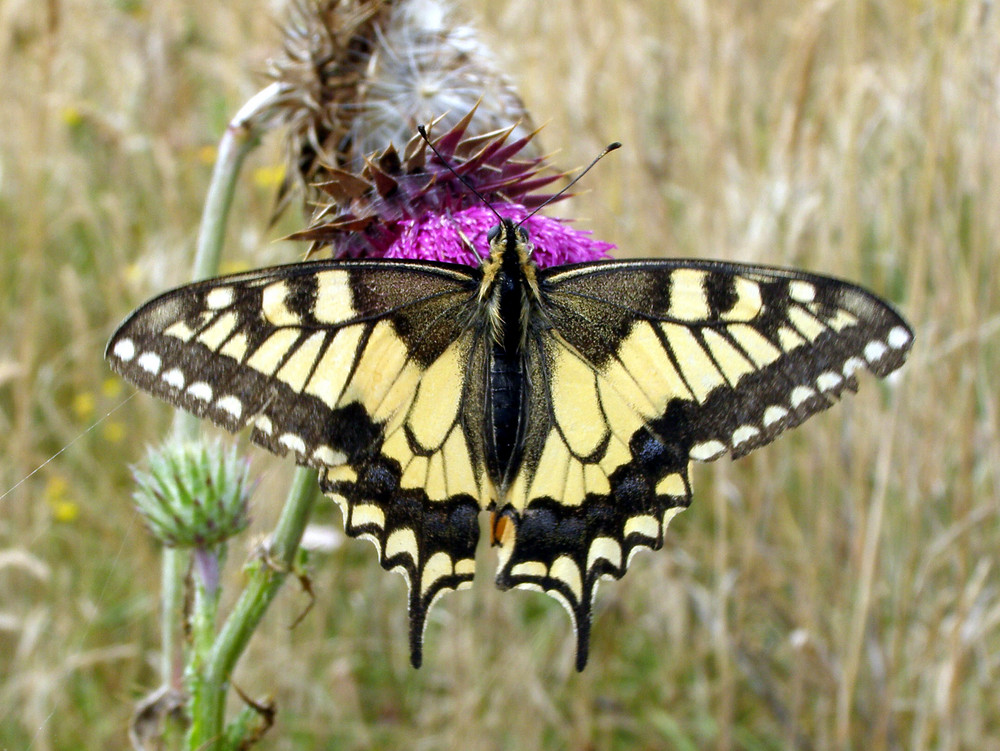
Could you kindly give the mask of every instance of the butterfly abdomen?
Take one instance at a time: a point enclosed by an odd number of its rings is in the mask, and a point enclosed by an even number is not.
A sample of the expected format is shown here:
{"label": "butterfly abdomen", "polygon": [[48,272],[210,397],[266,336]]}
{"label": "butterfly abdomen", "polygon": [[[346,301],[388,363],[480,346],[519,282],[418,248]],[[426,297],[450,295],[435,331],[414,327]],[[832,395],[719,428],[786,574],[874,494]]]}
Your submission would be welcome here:
{"label": "butterfly abdomen", "polygon": [[524,374],[522,344],[523,340],[524,302],[523,286],[518,269],[505,262],[494,280],[493,298],[496,320],[490,344],[491,352],[488,378],[486,411],[490,427],[487,438],[487,452],[491,474],[499,487],[506,487],[515,473],[520,462],[520,448],[528,398]]}

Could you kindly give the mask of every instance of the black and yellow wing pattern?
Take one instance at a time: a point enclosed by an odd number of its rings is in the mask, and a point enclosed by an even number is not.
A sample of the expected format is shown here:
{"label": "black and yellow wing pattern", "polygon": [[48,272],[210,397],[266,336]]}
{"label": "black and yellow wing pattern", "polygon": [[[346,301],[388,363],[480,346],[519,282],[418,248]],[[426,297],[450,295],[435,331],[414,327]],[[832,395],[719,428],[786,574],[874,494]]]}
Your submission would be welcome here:
{"label": "black and yellow wing pattern", "polygon": [[801,272],[724,262],[669,261],[611,261],[543,271],[539,282],[550,327],[528,362],[538,363],[536,379],[547,386],[539,395],[521,469],[507,497],[507,538],[501,538],[500,585],[543,589],[562,601],[573,617],[579,642],[578,668],[585,663],[593,595],[601,577],[621,578],[633,554],[642,547],[659,549],[669,520],[690,503],[689,461],[711,461],[729,453],[735,459],[773,440],[782,431],[831,406],[844,390],[857,390],[855,372],[866,367],[881,378],[902,365],[913,334],[897,313],[870,293],[849,283]]}
{"label": "black and yellow wing pattern", "polygon": [[412,662],[419,666],[426,614],[438,595],[472,584],[480,510],[493,511],[492,540],[500,554],[499,586],[545,590],[563,603],[573,617],[578,639],[577,668],[586,663],[593,597],[600,578],[621,578],[636,550],[661,547],[667,522],[691,502],[688,463],[750,452],[834,402],[844,389],[856,389],[855,372],[864,367],[881,377],[903,364],[913,333],[888,304],[850,283],[795,271],[704,261],[611,261],[538,270],[524,230],[505,221],[491,235],[492,254],[479,268],[417,261],[353,260],[301,263],[210,280],[170,291],[137,309],[111,338],[106,354],[113,368],[141,388],[233,431],[249,426],[253,442],[319,470],[321,487],[342,506],[347,534],[373,541],[383,568],[400,570],[408,581]]}

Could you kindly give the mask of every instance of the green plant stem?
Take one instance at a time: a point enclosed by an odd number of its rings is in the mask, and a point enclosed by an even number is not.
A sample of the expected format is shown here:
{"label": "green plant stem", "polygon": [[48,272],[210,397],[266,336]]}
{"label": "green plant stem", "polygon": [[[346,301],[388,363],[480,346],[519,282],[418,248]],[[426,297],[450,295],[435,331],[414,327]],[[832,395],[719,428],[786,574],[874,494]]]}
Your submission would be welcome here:
{"label": "green plant stem", "polygon": [[200,731],[199,738],[192,737],[189,748],[209,748],[209,744],[222,737],[225,702],[232,672],[258,624],[289,573],[293,570],[297,551],[317,494],[318,486],[314,469],[298,468],[278,522],[264,556],[251,567],[249,580],[236,604],[216,638],[201,678],[202,692],[197,706],[192,709],[198,713],[194,719]]}
{"label": "green plant stem", "polygon": [[[202,751],[221,747],[224,738],[225,702],[232,671],[250,638],[294,563],[301,537],[311,512],[317,489],[315,471],[299,469],[267,552],[267,560],[258,561],[251,569],[249,581],[218,636],[214,634],[217,598],[196,597],[196,611],[202,603],[206,612],[193,614],[195,630],[188,665],[189,679],[193,688],[190,703],[191,726],[187,748]],[[283,92],[279,84],[271,84],[246,102],[230,123],[221,139],[199,231],[193,274],[195,281],[217,275],[237,178],[247,155],[258,144],[258,132],[254,125],[255,118]],[[174,577],[173,582],[164,581],[164,612],[174,615],[179,611],[179,552],[166,550],[163,575]],[[169,680],[175,641],[174,619],[164,615],[165,680]],[[178,414],[174,424],[175,433],[181,438],[194,438],[198,434],[199,420],[192,415]]]}
{"label": "green plant stem", "polygon": [[161,608],[160,617],[161,639],[160,672],[163,685],[179,688],[180,674],[176,651],[177,647],[178,615],[181,611],[182,603],[182,579],[187,557],[185,552],[172,547],[164,547],[161,568],[162,585],[161,590]]}
{"label": "green plant stem", "polygon": [[[218,153],[201,220],[192,275],[194,282],[217,274],[237,177],[247,155],[254,147],[258,140],[251,126],[251,118],[259,110],[263,100],[259,98],[266,94],[264,100],[268,100],[277,92],[268,87],[249,101],[252,107],[244,106],[229,125],[220,141]],[[178,658],[178,628],[182,599],[181,577],[187,565],[188,555],[185,551],[165,547],[163,554],[161,596],[161,680],[166,685],[176,686]],[[189,413],[177,412],[173,427],[176,437],[193,440],[199,433],[199,419]]]}
{"label": "green plant stem", "polygon": [[[204,705],[204,695],[213,691],[212,687],[205,679],[204,663],[208,658],[215,638],[219,599],[218,572],[224,556],[217,551],[195,551],[194,582],[194,599],[190,624],[190,657],[185,673],[185,682],[192,706]],[[211,729],[205,730],[201,725],[204,721],[204,717],[192,712],[192,724],[189,730],[189,748],[207,748],[205,740],[215,738],[218,734]],[[207,586],[204,569],[196,565],[200,561],[205,561],[210,558],[214,569],[212,587]]]}

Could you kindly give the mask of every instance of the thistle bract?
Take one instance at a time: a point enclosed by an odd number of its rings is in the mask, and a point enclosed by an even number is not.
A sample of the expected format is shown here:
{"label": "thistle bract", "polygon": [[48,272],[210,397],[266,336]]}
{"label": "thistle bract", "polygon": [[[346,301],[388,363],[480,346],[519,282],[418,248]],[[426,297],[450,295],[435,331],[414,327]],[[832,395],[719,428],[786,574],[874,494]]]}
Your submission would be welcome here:
{"label": "thistle bract", "polygon": [[133,468],[135,483],[134,500],[150,531],[163,545],[207,550],[217,546],[244,529],[248,523],[248,500],[252,490],[248,480],[249,462],[238,456],[235,448],[226,450],[217,442],[185,442],[173,441],[149,450],[146,470]]}
{"label": "thistle bract", "polygon": [[[400,155],[392,146],[357,173],[330,169],[320,187],[330,200],[317,209],[311,225],[291,238],[312,241],[311,253],[329,247],[335,257],[382,257],[415,258],[473,264],[478,261],[469,246],[470,242],[482,258],[489,254],[486,235],[498,219],[484,199],[502,216],[519,221],[554,196],[546,188],[566,174],[549,169],[542,158],[518,158],[532,136],[509,141],[511,128],[478,137],[468,136],[466,129],[476,113],[470,112],[460,123],[432,140],[439,154],[432,153],[420,136],[414,136]],[[535,249],[534,259],[540,267],[603,259],[614,246],[568,226],[564,221],[536,215],[524,223]]]}

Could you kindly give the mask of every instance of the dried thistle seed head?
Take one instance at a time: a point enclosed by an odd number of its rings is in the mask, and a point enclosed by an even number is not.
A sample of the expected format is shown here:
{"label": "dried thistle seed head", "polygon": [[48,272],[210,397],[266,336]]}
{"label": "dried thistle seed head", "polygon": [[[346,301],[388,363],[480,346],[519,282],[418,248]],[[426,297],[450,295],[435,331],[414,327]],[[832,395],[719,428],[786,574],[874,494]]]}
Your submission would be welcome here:
{"label": "dried thistle seed head", "polygon": [[513,126],[515,138],[526,136],[531,130],[529,115],[509,79],[502,73],[491,51],[481,42],[475,28],[454,22],[450,7],[441,0],[410,0],[400,4],[379,36],[366,69],[359,111],[352,121],[351,142],[357,155],[362,157],[383,150],[390,144],[400,145],[408,141],[417,126],[439,117],[441,130],[454,127],[466,113],[475,110],[475,115],[467,127],[467,135],[474,136]]}
{"label": "dried thistle seed head", "polygon": [[249,462],[239,457],[235,448],[225,450],[218,441],[203,441],[193,442],[172,441],[148,451],[145,470],[132,467],[136,486],[133,496],[139,511],[153,535],[164,545],[207,550],[213,548],[244,529],[248,523],[248,500],[253,490],[248,480]]}
{"label": "dried thistle seed head", "polygon": [[284,54],[270,63],[270,76],[284,86],[271,115],[274,124],[287,126],[287,174],[279,210],[285,206],[292,192],[303,192],[308,201],[317,195],[306,187],[327,179],[326,169],[360,171],[366,158],[409,141],[418,125],[441,117],[444,129],[456,125],[470,110],[476,115],[465,127],[471,137],[514,125],[516,139],[531,131],[530,120],[518,95],[472,27],[456,21],[447,0],[294,0],[286,28]]}

